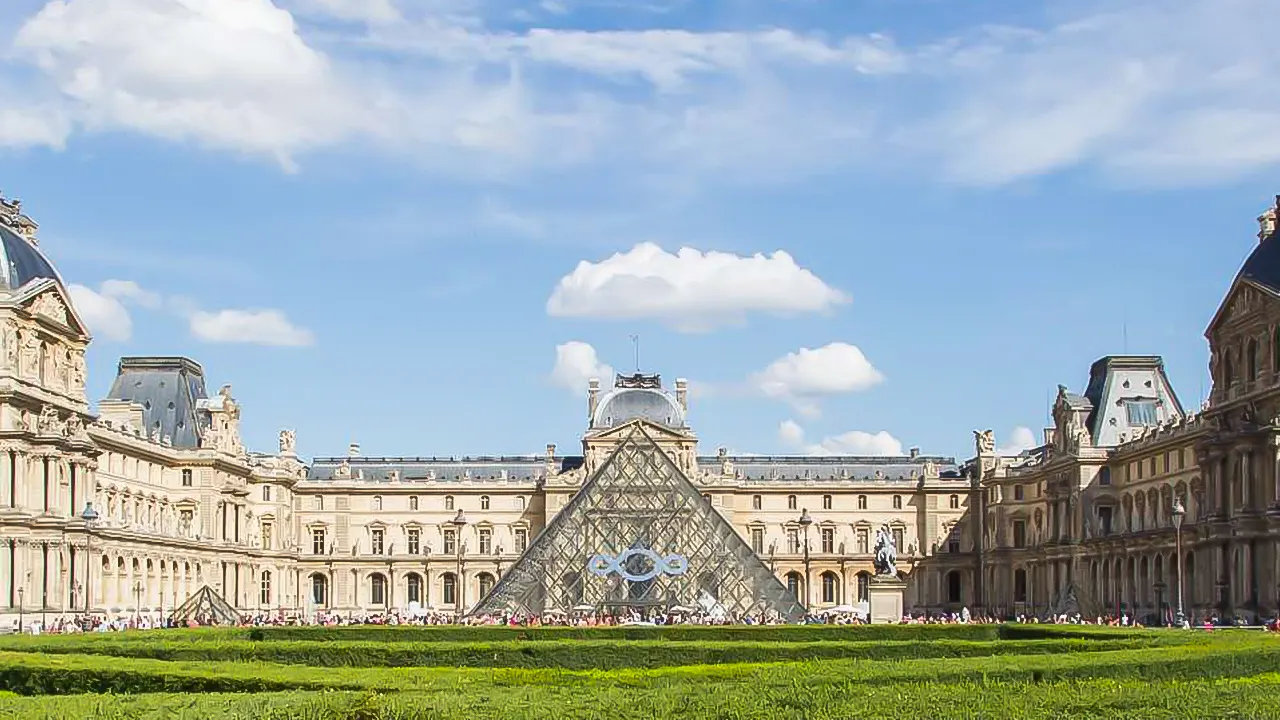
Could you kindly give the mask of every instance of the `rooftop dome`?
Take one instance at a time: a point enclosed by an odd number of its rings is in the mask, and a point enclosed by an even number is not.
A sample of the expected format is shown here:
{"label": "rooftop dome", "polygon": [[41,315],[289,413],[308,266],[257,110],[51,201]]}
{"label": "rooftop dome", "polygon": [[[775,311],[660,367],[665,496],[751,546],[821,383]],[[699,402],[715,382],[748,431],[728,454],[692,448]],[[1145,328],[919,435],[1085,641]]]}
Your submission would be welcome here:
{"label": "rooftop dome", "polygon": [[592,427],[597,428],[613,427],[634,419],[641,419],[664,426],[678,428],[685,426],[684,411],[673,397],[660,388],[616,387],[602,398],[592,419]]}
{"label": "rooftop dome", "polygon": [[0,222],[0,291],[14,291],[34,280],[50,279],[61,283],[61,279],[52,265],[34,245],[3,222]]}

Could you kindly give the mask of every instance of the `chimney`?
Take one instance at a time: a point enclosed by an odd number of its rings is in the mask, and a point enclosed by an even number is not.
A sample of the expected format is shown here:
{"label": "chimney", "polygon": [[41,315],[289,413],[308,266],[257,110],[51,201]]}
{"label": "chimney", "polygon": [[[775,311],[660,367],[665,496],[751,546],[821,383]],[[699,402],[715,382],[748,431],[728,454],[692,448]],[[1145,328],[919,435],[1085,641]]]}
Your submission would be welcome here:
{"label": "chimney", "polygon": [[681,378],[677,378],[675,382],[676,398],[678,403],[682,409],[687,412],[688,408],[688,383],[687,379]]}
{"label": "chimney", "polygon": [[588,382],[588,414],[589,426],[594,417],[597,406],[600,387],[600,380],[597,378],[591,378]]}
{"label": "chimney", "polygon": [[915,459],[919,457],[920,453],[920,447],[911,447],[909,451],[911,459]]}
{"label": "chimney", "polygon": [[1275,205],[1267,210],[1257,218],[1259,225],[1259,230],[1258,237],[1260,242],[1264,241],[1276,231],[1278,219],[1278,214],[1280,214],[1280,195],[1277,195]]}
{"label": "chimney", "polygon": [[359,443],[353,442],[349,444],[348,452],[348,456],[353,458],[360,456],[360,447]]}
{"label": "chimney", "polygon": [[1054,445],[1056,441],[1057,428],[1044,428],[1043,435],[1043,439],[1044,445]]}

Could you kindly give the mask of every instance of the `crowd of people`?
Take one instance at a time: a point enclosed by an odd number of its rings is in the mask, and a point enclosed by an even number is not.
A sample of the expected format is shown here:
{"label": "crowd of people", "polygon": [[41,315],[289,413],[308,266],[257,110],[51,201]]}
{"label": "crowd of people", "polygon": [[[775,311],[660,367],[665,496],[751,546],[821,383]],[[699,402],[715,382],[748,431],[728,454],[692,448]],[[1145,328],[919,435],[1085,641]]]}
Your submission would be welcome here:
{"label": "crowd of people", "polygon": [[[543,627],[667,626],[674,625],[775,625],[788,624],[780,616],[768,614],[733,615],[651,609],[608,612],[550,612],[539,615],[488,615],[459,617],[453,612],[431,611],[374,613],[370,614],[323,612],[309,614],[282,612],[243,615],[237,624],[242,627],[283,626],[416,625],[449,625]],[[211,617],[190,618],[181,622],[154,614],[139,614],[114,617],[89,614],[57,615],[51,621],[37,616],[21,624],[16,621],[10,631],[34,634],[53,633],[111,632],[207,626],[221,624]],[[986,614],[973,615],[967,607],[952,613],[919,613],[902,616],[898,624],[993,624],[1010,623],[1033,624],[1043,623],[1127,627],[1173,627],[1175,622],[1137,622],[1126,613],[1084,617],[1078,613],[1039,617],[1022,614],[1002,618]],[[803,624],[846,625],[867,624],[868,618],[856,612],[814,613],[804,618]],[[1183,629],[1250,626],[1241,620],[1211,615],[1194,624],[1187,620],[1182,623]],[[1280,618],[1264,624],[1269,631],[1280,632]]]}

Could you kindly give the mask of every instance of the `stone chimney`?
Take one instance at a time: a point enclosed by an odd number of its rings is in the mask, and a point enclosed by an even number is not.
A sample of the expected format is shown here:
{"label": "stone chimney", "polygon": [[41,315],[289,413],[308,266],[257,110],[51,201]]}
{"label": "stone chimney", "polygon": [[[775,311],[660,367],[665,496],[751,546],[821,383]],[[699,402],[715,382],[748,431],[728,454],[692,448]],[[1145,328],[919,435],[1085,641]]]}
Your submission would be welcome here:
{"label": "stone chimney", "polygon": [[1280,195],[1277,195],[1275,205],[1267,210],[1257,218],[1259,225],[1259,230],[1258,237],[1260,242],[1264,240],[1276,231],[1278,220],[1280,216]]}
{"label": "stone chimney", "polygon": [[597,378],[591,378],[588,382],[588,416],[589,424],[594,417],[598,402],[600,389],[600,380]]}
{"label": "stone chimney", "polygon": [[1043,433],[1043,444],[1050,447],[1056,443],[1056,438],[1057,428],[1044,428]]}
{"label": "stone chimney", "polygon": [[349,444],[348,452],[348,456],[353,458],[360,456],[360,447],[359,443],[353,442]]}
{"label": "stone chimney", "polygon": [[682,409],[687,412],[688,408],[688,383],[687,379],[681,378],[677,378],[675,382],[676,398],[678,403]]}
{"label": "stone chimney", "polygon": [[909,450],[911,460],[912,459],[917,459],[920,454],[920,447],[911,447]]}

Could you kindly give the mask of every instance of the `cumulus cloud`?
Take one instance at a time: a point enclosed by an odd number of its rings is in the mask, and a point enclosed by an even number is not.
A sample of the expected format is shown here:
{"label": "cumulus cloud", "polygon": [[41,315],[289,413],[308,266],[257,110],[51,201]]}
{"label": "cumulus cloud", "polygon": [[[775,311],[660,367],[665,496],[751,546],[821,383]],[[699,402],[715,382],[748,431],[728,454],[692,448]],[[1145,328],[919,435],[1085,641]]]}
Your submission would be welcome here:
{"label": "cumulus cloud", "polygon": [[560,280],[546,304],[548,314],[555,317],[575,317],[619,320],[656,319],[683,333],[705,331],[722,325],[742,323],[752,313],[787,315],[827,311],[850,300],[843,292],[832,288],[783,251],[743,257],[729,253],[682,248],[670,254],[654,243],[645,242],[598,262],[584,261]]}
{"label": "cumulus cloud", "polygon": [[751,385],[765,396],[790,402],[800,413],[813,417],[820,413],[819,400],[826,396],[856,392],[868,389],[882,382],[885,378],[870,362],[858,347],[842,342],[834,342],[818,348],[803,348],[779,358],[751,378]]}
{"label": "cumulus cloud", "polygon": [[225,309],[213,312],[197,311],[189,315],[190,330],[195,338],[212,343],[233,343],[285,347],[308,346],[314,344],[315,338],[311,331],[293,324],[281,310],[249,310]]}
{"label": "cumulus cloud", "polygon": [[132,337],[133,322],[129,311],[120,298],[112,295],[105,285],[98,290],[79,284],[72,284],[67,287],[71,302],[78,315],[94,336],[111,341],[120,342],[128,341]]}
{"label": "cumulus cloud", "polygon": [[779,440],[784,446],[812,455],[892,456],[904,456],[902,442],[886,431],[872,432],[853,430],[834,436],[825,437],[817,442],[811,443],[806,441],[804,429],[793,420],[788,419],[780,423],[778,432]]}
{"label": "cumulus cloud", "polygon": [[614,369],[609,365],[601,361],[595,348],[586,342],[578,341],[570,341],[556,346],[555,351],[556,357],[550,376],[552,382],[577,394],[586,395],[588,382],[592,378],[601,379],[607,386],[614,373]]}
{"label": "cumulus cloud", "polygon": [[[5,70],[30,86],[5,93],[10,102],[0,114],[0,143],[61,145],[75,129],[130,131],[273,157],[290,167],[295,154],[358,139],[405,158],[432,152],[432,165],[466,171],[502,163],[544,168],[586,163],[646,169],[713,172],[720,178],[770,180],[857,164],[919,169],[964,183],[995,184],[1085,166],[1121,174],[1131,183],[1209,183],[1280,164],[1280,56],[1270,51],[1280,6],[1272,0],[1135,0],[1124,4],[1078,3],[1038,24],[1012,27],[974,18],[972,26],[945,28],[910,45],[880,33],[821,36],[778,27],[747,31],[689,30],[654,26],[623,30],[511,26],[507,10],[468,0],[405,4],[402,14],[391,0],[52,0],[20,26],[10,63],[35,63],[36,78]],[[502,25],[484,13],[506,12]]]}
{"label": "cumulus cloud", "polygon": [[997,455],[1015,456],[1025,451],[1038,447],[1041,443],[1034,431],[1024,426],[1017,426],[1009,433],[1007,444],[997,448]]}

